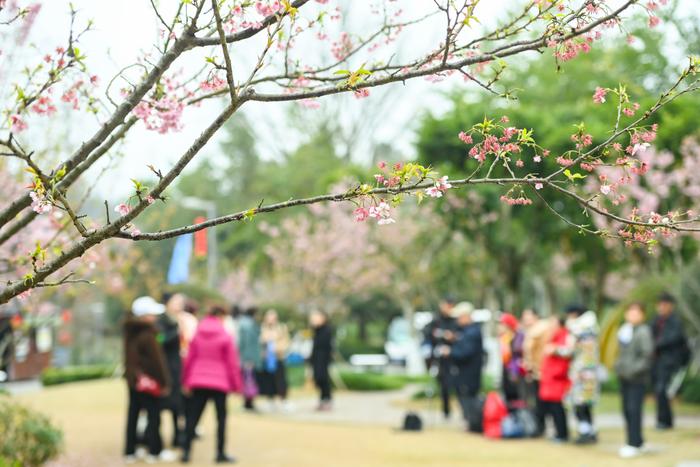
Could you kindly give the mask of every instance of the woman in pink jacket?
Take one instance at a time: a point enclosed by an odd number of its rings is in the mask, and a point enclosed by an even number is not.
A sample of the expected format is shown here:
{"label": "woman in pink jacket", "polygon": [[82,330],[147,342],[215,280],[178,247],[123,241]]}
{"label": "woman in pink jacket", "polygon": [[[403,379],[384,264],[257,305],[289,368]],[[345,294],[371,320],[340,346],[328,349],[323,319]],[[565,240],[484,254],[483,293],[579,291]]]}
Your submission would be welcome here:
{"label": "woman in pink jacket", "polygon": [[234,341],[224,327],[222,320],[226,313],[222,307],[216,306],[210,310],[209,315],[200,322],[184,363],[183,374],[183,392],[191,393],[192,400],[186,418],[186,437],[182,461],[189,462],[191,446],[196,427],[208,400],[213,398],[217,414],[217,463],[232,463],[236,461],[225,454],[226,404],[226,395],[231,392],[239,392],[242,386],[238,352]]}

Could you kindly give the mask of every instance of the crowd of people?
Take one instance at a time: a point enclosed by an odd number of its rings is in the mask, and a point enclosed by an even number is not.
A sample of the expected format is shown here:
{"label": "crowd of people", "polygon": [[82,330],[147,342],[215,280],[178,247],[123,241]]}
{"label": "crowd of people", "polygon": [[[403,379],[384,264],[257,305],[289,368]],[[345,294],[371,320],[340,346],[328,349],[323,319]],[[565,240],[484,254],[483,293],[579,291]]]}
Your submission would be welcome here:
{"label": "crowd of people", "polygon": [[[597,443],[598,436],[594,421],[594,407],[599,398],[601,381],[605,375],[599,360],[599,331],[596,314],[580,305],[571,305],[559,316],[541,317],[532,309],[523,310],[519,319],[512,313],[502,313],[498,320],[498,336],[502,371],[500,389],[481,399],[482,373],[486,356],[481,325],[473,320],[473,305],[446,297],[440,303],[438,316],[424,329],[425,345],[430,349],[428,363],[435,374],[440,391],[443,415],[450,417],[450,396],[456,394],[468,430],[494,437],[544,437],[548,419],[553,425],[552,441],[562,444],[570,440],[567,406],[572,409],[576,422],[576,445]],[[620,448],[619,455],[624,458],[636,457],[645,451],[642,426],[644,398],[651,383],[656,400],[658,430],[673,428],[673,415],[670,401],[674,376],[689,362],[690,352],[681,321],[676,312],[674,297],[665,293],[658,297],[656,317],[648,324],[644,307],[638,303],[628,304],[617,337],[619,352],[614,368],[619,382],[626,433],[626,444]]]}
{"label": "crowd of people", "polygon": [[[230,310],[218,305],[211,306],[200,320],[198,304],[181,294],[166,295],[161,303],[148,296],[136,298],[124,323],[124,373],[129,393],[124,456],[128,464],[142,459],[148,462],[171,462],[177,460],[176,448],[181,450],[180,460],[184,463],[190,462],[193,443],[198,437],[198,423],[208,402],[213,401],[217,418],[215,463],[231,463],[236,460],[226,453],[227,395],[233,393],[242,394],[244,410],[257,411],[255,403],[257,396],[266,396],[273,408],[279,404],[288,411],[286,359],[290,343],[289,331],[274,310],[268,310],[260,323],[257,319],[257,309],[253,307],[244,310],[234,307]],[[309,362],[320,395],[318,410],[327,412],[333,406],[329,370],[332,358],[333,333],[326,314],[320,311],[313,311],[308,318],[313,332],[313,342]],[[169,448],[165,447],[160,428],[162,411],[172,415],[173,437]],[[144,413],[146,424],[139,431],[139,419]]]}

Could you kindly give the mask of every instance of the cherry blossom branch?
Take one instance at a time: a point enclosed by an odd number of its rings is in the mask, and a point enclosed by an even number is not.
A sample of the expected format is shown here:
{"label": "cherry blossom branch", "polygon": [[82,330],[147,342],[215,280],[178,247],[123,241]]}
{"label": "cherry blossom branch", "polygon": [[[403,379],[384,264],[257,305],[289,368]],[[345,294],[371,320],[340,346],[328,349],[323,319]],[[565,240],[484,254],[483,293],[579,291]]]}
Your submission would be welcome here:
{"label": "cherry blossom branch", "polygon": [[226,76],[231,102],[235,101],[237,97],[236,94],[233,76],[233,70],[222,22],[221,16],[219,11],[218,0],[212,0],[212,7],[215,18],[216,26],[224,58],[226,71]]}
{"label": "cherry blossom branch", "polygon": [[[119,141],[124,137],[129,130],[138,120],[136,117],[130,117],[124,124],[101,145],[84,161],[60,180],[55,187],[60,190],[66,190],[87,170]],[[6,228],[0,231],[0,246],[6,242],[32,222],[39,214],[33,211],[29,211]],[[25,202],[28,207],[32,201],[29,193],[25,195],[12,203],[18,205]]]}

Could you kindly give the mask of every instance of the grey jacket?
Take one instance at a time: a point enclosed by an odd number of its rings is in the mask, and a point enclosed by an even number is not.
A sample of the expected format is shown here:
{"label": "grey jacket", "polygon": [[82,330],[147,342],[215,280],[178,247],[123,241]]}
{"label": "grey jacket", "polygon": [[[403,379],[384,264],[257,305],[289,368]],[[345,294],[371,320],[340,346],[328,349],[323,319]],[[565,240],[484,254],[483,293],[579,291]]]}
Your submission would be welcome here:
{"label": "grey jacket", "polygon": [[653,360],[654,348],[654,343],[649,325],[642,324],[634,327],[632,339],[627,344],[619,343],[619,352],[615,367],[616,372],[619,378],[627,382],[636,383],[644,383],[648,381]]}

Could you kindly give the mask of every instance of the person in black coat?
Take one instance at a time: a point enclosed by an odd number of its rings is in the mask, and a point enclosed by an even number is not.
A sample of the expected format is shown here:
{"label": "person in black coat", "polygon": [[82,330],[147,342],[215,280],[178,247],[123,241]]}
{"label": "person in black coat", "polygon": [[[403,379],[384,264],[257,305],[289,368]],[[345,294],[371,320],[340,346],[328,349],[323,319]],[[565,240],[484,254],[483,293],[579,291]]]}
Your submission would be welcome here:
{"label": "person in black coat", "polygon": [[333,341],[333,331],[328,321],[328,317],[324,312],[316,310],[310,314],[310,324],[313,329],[313,345],[310,357],[310,363],[312,367],[314,381],[320,392],[320,402],[317,410],[323,411],[330,410],[332,397],[331,390],[331,380],[329,372],[329,367],[332,361]]}
{"label": "person in black coat", "polygon": [[689,351],[681,320],[675,311],[675,298],[668,293],[664,293],[659,298],[657,304],[658,313],[652,323],[652,329],[655,346],[655,357],[652,371],[653,385],[657,406],[657,429],[669,429],[673,427],[673,415],[670,401],[667,393],[672,377],[680,368],[688,363]]}
{"label": "person in black coat", "polygon": [[184,440],[183,426],[184,422],[184,403],[181,386],[182,368],[182,362],[180,350],[180,333],[176,315],[184,309],[186,301],[184,295],[178,293],[170,296],[164,296],[166,307],[166,313],[160,315],[156,324],[158,331],[158,341],[162,348],[172,385],[170,394],[162,400],[162,408],[171,412],[174,427],[172,447],[181,446]]}
{"label": "person in black coat", "polygon": [[473,308],[472,303],[462,302],[453,307],[452,315],[456,320],[456,330],[453,335],[447,337],[452,341],[452,346],[444,346],[441,351],[449,357],[451,386],[455,389],[460,403],[465,421],[471,431],[479,431],[478,402],[478,396],[481,389],[482,372],[484,348],[480,323],[473,323],[471,315]]}
{"label": "person in black coat", "polygon": [[449,418],[450,414],[450,360],[447,355],[440,353],[439,349],[449,348],[452,344],[452,340],[448,338],[453,335],[456,328],[455,320],[451,314],[454,307],[455,301],[452,297],[445,297],[439,304],[440,313],[424,328],[424,340],[430,346],[431,352],[431,357],[428,364],[431,369],[437,369],[436,379],[440,388],[442,406],[442,410],[445,418]]}

